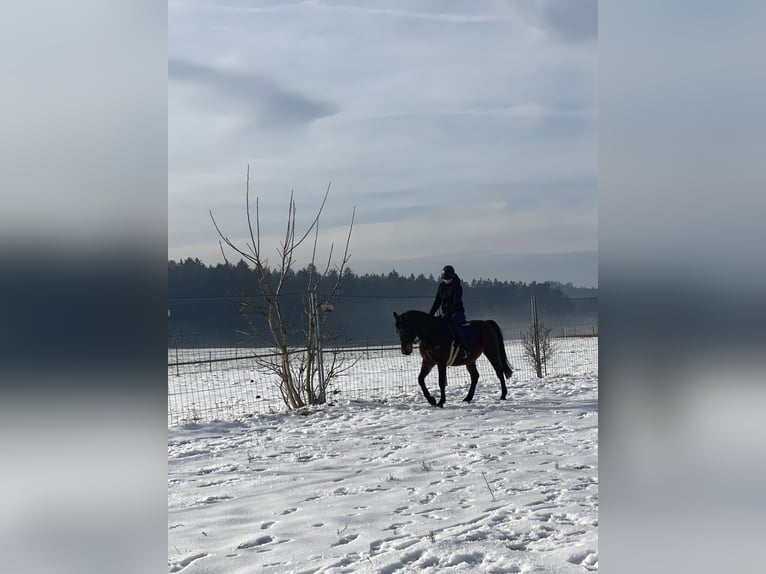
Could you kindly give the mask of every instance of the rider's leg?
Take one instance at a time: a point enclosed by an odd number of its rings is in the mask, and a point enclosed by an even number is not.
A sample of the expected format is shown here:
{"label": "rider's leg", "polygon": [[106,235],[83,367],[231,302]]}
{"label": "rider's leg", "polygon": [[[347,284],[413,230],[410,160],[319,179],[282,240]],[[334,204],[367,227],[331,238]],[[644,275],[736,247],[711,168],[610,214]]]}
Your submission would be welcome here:
{"label": "rider's leg", "polygon": [[451,332],[461,349],[461,358],[466,358],[470,355],[469,348],[462,326],[462,324],[466,322],[466,316],[462,313],[456,313],[449,322]]}

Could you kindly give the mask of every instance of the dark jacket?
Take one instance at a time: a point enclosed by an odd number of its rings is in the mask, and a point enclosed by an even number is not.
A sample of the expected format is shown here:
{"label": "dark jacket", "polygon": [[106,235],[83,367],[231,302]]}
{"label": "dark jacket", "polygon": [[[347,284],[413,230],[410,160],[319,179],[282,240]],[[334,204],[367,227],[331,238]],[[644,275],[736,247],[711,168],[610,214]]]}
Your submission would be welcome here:
{"label": "dark jacket", "polygon": [[436,296],[429,314],[434,315],[437,310],[440,306],[442,314],[449,318],[453,317],[455,313],[465,313],[464,307],[462,299],[463,293],[462,285],[459,277],[455,274],[449,285],[443,281],[439,284]]}

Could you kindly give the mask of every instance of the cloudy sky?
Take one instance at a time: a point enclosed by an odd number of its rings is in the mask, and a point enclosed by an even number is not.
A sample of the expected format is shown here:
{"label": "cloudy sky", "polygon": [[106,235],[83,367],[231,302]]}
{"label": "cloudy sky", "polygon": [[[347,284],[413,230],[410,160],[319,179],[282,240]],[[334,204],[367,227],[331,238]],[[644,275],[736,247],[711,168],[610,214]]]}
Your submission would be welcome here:
{"label": "cloudy sky", "polygon": [[331,192],[321,222],[320,245],[343,244],[354,206],[357,212],[351,242],[351,268],[358,273],[438,273],[443,264],[453,264],[463,279],[486,278],[521,281],[558,280],[584,286],[597,285],[597,24],[595,0],[548,1],[360,0],[253,1],[173,0],[169,3],[168,72],[168,258],[198,257],[209,264],[222,260],[209,210],[229,237],[244,246],[246,236],[245,183],[249,163],[251,195],[259,197],[262,241],[274,254],[285,225],[290,191],[295,191],[299,227],[309,224],[329,183]]}

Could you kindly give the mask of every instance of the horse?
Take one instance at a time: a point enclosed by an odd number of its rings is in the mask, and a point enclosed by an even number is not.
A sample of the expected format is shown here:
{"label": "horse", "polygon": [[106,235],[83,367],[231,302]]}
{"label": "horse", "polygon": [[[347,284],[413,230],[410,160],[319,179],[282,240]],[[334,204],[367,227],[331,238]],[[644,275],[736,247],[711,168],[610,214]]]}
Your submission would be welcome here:
{"label": "horse", "polygon": [[[416,310],[409,310],[402,314],[393,313],[396,323],[396,331],[399,336],[402,354],[411,355],[413,348],[413,344],[419,340],[419,349],[422,359],[422,366],[417,380],[425,397],[431,405],[443,408],[445,402],[446,370],[447,366],[465,366],[471,376],[471,383],[467,396],[462,400],[469,403],[473,398],[479,375],[475,362],[483,354],[487,357],[499,378],[501,387],[501,400],[505,400],[507,394],[506,379],[511,377],[513,371],[506,354],[501,330],[494,320],[472,320],[467,323],[476,331],[465,335],[469,344],[469,356],[465,358],[457,358],[458,345],[451,342],[451,337],[444,320]],[[439,402],[429,393],[424,381],[435,365],[438,369],[440,393]]]}

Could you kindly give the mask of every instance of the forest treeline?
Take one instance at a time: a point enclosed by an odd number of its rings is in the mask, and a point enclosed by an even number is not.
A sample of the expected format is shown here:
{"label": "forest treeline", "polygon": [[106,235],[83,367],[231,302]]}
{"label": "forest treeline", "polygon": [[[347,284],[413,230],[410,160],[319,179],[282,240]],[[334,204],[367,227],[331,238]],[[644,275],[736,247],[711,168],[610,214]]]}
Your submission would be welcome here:
{"label": "forest treeline", "polygon": [[[182,261],[168,261],[168,324],[169,346],[219,347],[267,345],[266,341],[247,335],[254,331],[267,332],[265,320],[257,314],[246,315],[241,312],[243,299],[248,298],[257,303],[262,299],[257,284],[255,272],[246,263],[206,265],[196,258],[188,258]],[[325,332],[339,344],[386,344],[396,342],[392,313],[411,309],[430,310],[439,281],[432,275],[402,275],[393,270],[386,274],[357,274],[347,267],[334,300],[332,311],[325,314]],[[512,317],[525,319],[529,314],[531,296],[535,296],[538,307],[549,317],[570,315],[574,313],[595,311],[595,303],[575,301],[565,293],[562,284],[513,282],[484,279],[464,280],[464,300],[468,319],[495,319],[502,325]],[[291,271],[284,282],[282,304],[295,331],[296,344],[300,342],[299,328],[304,324],[310,268]],[[336,271],[330,271],[324,281],[320,282],[319,294],[337,278]]]}

